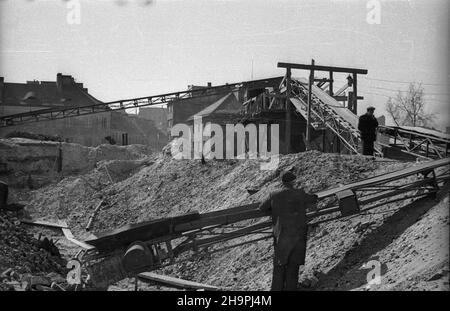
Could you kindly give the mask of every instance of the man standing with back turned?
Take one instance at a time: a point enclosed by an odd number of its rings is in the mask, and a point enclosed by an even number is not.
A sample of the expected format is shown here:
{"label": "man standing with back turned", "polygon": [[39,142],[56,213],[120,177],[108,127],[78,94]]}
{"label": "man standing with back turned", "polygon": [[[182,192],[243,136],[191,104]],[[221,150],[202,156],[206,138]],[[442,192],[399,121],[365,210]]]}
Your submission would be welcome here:
{"label": "man standing with back turned", "polygon": [[367,113],[359,117],[358,129],[361,134],[361,138],[363,146],[363,155],[373,156],[374,152],[374,143],[376,140],[376,133],[378,125],[379,125],[377,120],[374,115],[374,107],[371,106],[367,108]]}
{"label": "man standing with back turned", "polygon": [[259,208],[264,211],[270,211],[272,216],[274,240],[274,259],[272,285],[271,290],[277,291],[286,290],[296,290],[298,281],[299,267],[305,264],[307,229],[307,224],[306,213],[307,207],[315,205],[317,201],[317,196],[307,194],[301,189],[295,189],[292,184],[296,177],[292,172],[284,172],[281,176],[283,186],[282,189],[270,194],[270,196],[261,204]]}

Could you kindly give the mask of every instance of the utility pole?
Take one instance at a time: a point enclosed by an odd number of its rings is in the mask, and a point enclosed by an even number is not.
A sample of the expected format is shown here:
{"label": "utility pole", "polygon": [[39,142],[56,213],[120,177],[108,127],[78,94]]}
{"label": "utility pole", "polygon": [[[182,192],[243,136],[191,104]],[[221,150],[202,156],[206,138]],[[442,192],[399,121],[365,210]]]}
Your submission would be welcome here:
{"label": "utility pole", "polygon": [[291,68],[287,67],[289,68],[286,68],[286,76],[285,80],[286,86],[286,115],[285,120],[286,118],[285,127],[285,138],[286,154],[290,153],[291,149],[291,122],[292,124],[291,117],[291,106],[290,102],[291,84]]}
{"label": "utility pole", "polygon": [[313,58],[311,63],[312,67],[310,71],[309,81],[308,88],[308,99],[307,116],[306,137],[306,147],[308,151],[310,149],[311,137],[310,129],[311,123],[311,115],[312,95],[312,86],[314,82],[314,68],[315,62]]}

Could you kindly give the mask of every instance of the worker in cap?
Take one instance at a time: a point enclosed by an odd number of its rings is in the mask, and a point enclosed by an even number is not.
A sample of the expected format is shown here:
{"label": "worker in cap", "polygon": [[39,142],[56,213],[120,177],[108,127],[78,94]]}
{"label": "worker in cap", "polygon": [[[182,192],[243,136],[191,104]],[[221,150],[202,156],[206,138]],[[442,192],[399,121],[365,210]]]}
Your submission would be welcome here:
{"label": "worker in cap", "polygon": [[378,126],[378,122],[374,115],[375,107],[369,106],[366,113],[359,117],[358,128],[360,132],[361,136],[363,155],[373,156],[374,152],[374,143],[376,140],[377,134],[376,136]]}
{"label": "worker in cap", "polygon": [[271,290],[281,291],[282,290],[297,290],[299,270],[300,266],[305,264],[307,229],[306,211],[308,207],[315,206],[317,199],[317,195],[309,195],[302,189],[294,189],[294,182],[296,177],[292,172],[286,171],[281,174],[282,189],[270,194],[267,199],[260,204],[260,210],[265,211],[271,215],[273,224],[274,246],[274,257],[272,283]]}

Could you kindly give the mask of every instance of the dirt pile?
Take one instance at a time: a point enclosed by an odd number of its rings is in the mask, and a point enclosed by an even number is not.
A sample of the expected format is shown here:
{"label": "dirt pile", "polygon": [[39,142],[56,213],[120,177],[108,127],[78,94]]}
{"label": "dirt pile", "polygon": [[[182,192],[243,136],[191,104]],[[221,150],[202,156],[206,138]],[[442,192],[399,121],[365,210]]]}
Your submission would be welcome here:
{"label": "dirt pile", "polygon": [[[65,220],[78,239],[84,239],[90,234],[85,227],[93,210],[100,200],[105,200],[92,227],[93,232],[116,228],[123,225],[195,211],[203,212],[227,208],[245,203],[261,201],[268,193],[280,186],[278,178],[280,171],[290,169],[297,175],[296,187],[302,187],[311,193],[372,176],[404,168],[415,164],[387,161],[374,161],[368,157],[327,154],[313,151],[282,156],[277,171],[262,171],[258,160],[234,160],[208,161],[203,165],[200,160],[175,160],[166,153],[151,156],[137,160],[117,160],[98,162],[96,168],[85,174],[65,178],[55,185],[51,185],[26,193],[16,194],[29,204],[25,207],[33,217],[43,217],[49,220]],[[443,231],[448,224],[448,216],[427,218],[428,213],[433,213],[435,203],[425,200],[416,203],[409,201],[390,204],[362,214],[311,227],[309,234],[307,260],[301,280],[301,288],[314,290],[331,289],[343,290],[356,289],[366,289],[368,268],[363,268],[373,260],[379,260],[386,282],[400,280],[396,275],[405,262],[395,260],[396,252],[404,248],[394,244],[404,240],[404,245],[411,245],[411,236],[404,237],[410,227],[421,221],[432,222],[439,220]],[[272,241],[267,240],[217,253],[174,265],[160,272],[170,275],[231,289],[269,290],[272,268]],[[437,264],[426,260],[416,264],[428,272],[418,274],[421,281],[441,273],[445,277],[445,271],[429,272],[448,260],[448,253],[442,252],[435,255]],[[412,280],[406,280],[404,285],[389,283],[394,288],[409,288]],[[117,284],[114,289],[130,289],[129,281]],[[405,252],[398,255],[412,261],[412,253]],[[421,238],[431,241],[443,233],[436,232],[434,238],[430,235]],[[248,188],[260,190],[250,195]],[[441,240],[439,245],[448,245],[448,240]],[[242,242],[249,238],[245,237],[234,242]],[[418,239],[422,245],[429,243]],[[368,289],[378,289],[374,286]]]}
{"label": "dirt pile", "polygon": [[[29,193],[27,209],[37,217],[56,218],[67,221],[74,232],[83,232],[82,228],[87,221],[92,209],[101,198],[109,201],[98,214],[98,219],[93,228],[93,232],[116,228],[125,224],[185,213],[195,210],[202,212],[226,208],[243,203],[259,201],[270,191],[279,186],[277,177],[282,169],[292,169],[298,177],[296,186],[301,187],[313,192],[348,182],[397,166],[404,165],[395,162],[379,163],[363,157],[342,156],[313,152],[282,156],[278,171],[260,171],[260,162],[253,160],[239,161],[235,160],[211,161],[202,166],[201,161],[187,160],[175,160],[170,157],[160,155],[133,163],[137,166],[131,172],[129,177],[122,179],[114,177],[116,171],[112,168],[107,170],[100,166],[85,175],[66,178],[56,185],[51,185]],[[252,195],[248,194],[247,188],[260,188],[260,191]],[[109,180],[108,171],[114,181]]]}

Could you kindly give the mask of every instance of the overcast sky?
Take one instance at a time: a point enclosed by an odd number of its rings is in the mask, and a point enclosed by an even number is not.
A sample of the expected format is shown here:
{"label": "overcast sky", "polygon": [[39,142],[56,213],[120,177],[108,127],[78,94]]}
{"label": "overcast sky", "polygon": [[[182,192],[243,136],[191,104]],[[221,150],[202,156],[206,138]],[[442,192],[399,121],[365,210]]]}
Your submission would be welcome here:
{"label": "overcast sky", "polygon": [[[0,76],[4,76],[6,82],[23,82],[27,80],[55,80],[58,72],[72,75],[100,100],[106,101],[157,94],[169,91],[185,90],[188,84],[204,85],[208,82],[219,84],[282,75],[284,70],[275,67],[278,61],[308,63],[314,58],[317,64],[353,67],[368,69],[368,75],[359,79],[359,89],[365,100],[361,103],[360,114],[368,104],[378,107],[377,112],[379,116],[389,95],[395,95],[395,90],[405,90],[409,82],[423,82],[430,111],[438,114],[438,127],[442,128],[449,123],[448,55],[449,47],[449,0],[380,0],[380,23],[370,24],[366,18],[373,7],[367,8],[368,0],[322,0],[309,1],[221,0],[190,1],[136,0],[80,0],[80,23],[76,22],[72,5],[75,1],[49,0],[0,0]],[[306,72],[294,71],[293,76],[306,76]]]}

